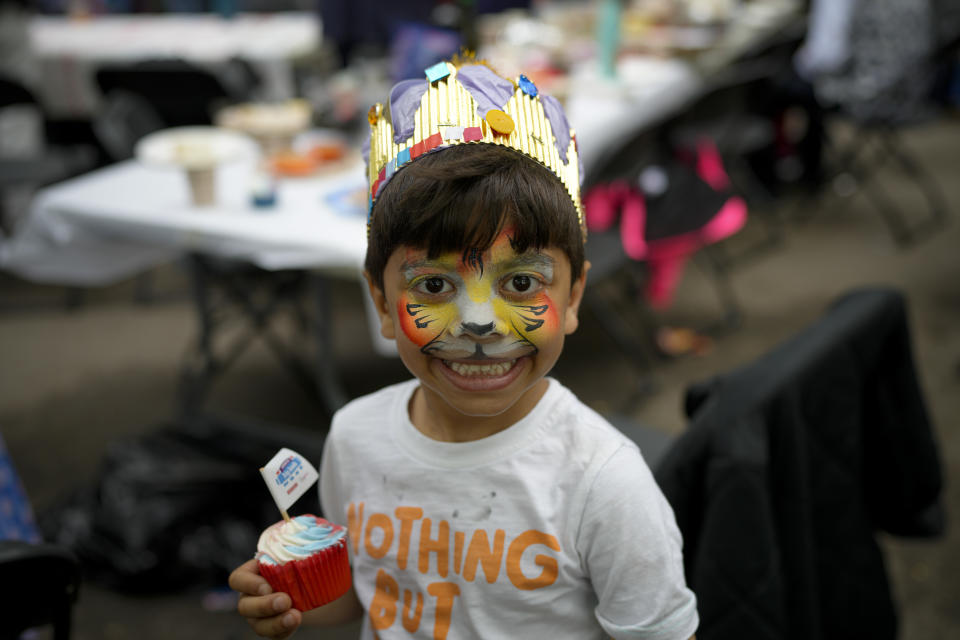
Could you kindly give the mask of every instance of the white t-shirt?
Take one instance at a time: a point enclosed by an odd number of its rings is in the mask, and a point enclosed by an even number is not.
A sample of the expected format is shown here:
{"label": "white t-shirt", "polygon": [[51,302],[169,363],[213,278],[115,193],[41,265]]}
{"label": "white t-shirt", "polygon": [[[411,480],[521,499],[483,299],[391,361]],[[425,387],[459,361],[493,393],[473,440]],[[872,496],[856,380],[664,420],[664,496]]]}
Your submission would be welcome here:
{"label": "white t-shirt", "polygon": [[634,443],[582,403],[557,381],[551,379],[548,390],[534,409],[518,423],[490,437],[467,443],[438,442],[420,433],[409,420],[408,404],[419,381],[411,380],[355,400],[335,414],[321,465],[321,499],[327,519],[348,526],[356,592],[366,611],[362,639],[451,638],[506,638],[585,639],[606,637],[687,640],[698,625],[695,596],[684,584],[680,534],[671,510]]}

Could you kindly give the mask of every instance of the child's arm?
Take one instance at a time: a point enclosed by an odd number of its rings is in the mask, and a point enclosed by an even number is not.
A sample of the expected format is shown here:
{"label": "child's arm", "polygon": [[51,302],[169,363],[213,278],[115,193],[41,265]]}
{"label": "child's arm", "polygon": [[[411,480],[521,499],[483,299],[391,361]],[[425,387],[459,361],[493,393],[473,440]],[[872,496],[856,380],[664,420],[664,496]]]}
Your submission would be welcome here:
{"label": "child's arm", "polygon": [[233,571],[229,578],[229,586],[240,594],[237,609],[240,614],[245,617],[255,632],[260,636],[277,640],[283,640],[290,637],[301,624],[322,625],[338,625],[354,620],[362,614],[362,608],[352,587],[345,595],[333,602],[304,613],[291,608],[291,600],[286,593],[275,593],[267,582],[258,572],[258,563],[256,559],[251,559]]}

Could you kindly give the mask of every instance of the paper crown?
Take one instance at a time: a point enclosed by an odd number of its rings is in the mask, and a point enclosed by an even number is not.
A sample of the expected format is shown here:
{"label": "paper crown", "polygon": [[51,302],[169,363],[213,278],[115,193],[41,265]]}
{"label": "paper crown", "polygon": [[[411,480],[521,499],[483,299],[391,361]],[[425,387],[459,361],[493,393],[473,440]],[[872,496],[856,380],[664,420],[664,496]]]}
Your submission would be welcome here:
{"label": "paper crown", "polygon": [[485,65],[441,62],[425,70],[426,78],[401,81],[391,90],[388,114],[381,103],[375,104],[367,113],[371,128],[368,159],[369,207],[370,213],[378,194],[396,172],[425,153],[459,144],[477,143],[496,144],[511,148],[535,160],[553,172],[564,185],[574,204],[579,223],[583,228],[583,211],[580,198],[581,171],[575,135],[567,121],[560,103],[554,98],[540,93],[534,83],[522,74],[514,81],[501,77]]}

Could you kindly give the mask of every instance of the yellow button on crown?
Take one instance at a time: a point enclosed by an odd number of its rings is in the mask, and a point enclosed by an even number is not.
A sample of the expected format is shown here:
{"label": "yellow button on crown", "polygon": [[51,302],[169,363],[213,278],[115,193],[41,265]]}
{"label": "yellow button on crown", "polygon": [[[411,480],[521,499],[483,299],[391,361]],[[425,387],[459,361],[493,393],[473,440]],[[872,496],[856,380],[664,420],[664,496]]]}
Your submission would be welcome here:
{"label": "yellow button on crown", "polygon": [[485,119],[492,129],[496,132],[503,135],[508,135],[514,131],[515,127],[514,121],[510,115],[500,110],[492,109],[486,113]]}

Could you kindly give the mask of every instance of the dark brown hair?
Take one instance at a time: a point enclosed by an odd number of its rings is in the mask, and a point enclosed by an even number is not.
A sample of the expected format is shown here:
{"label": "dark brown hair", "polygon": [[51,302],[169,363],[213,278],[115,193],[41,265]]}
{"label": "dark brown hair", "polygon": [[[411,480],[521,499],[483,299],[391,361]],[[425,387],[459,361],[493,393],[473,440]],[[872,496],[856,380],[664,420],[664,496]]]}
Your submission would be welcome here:
{"label": "dark brown hair", "polygon": [[511,241],[515,251],[552,248],[563,251],[570,261],[573,282],[580,276],[584,260],[583,238],[574,204],[560,180],[546,167],[514,150],[493,144],[464,144],[426,154],[395,174],[381,191],[374,205],[365,268],[379,287],[383,289],[383,271],[395,248],[405,245],[427,250],[430,259],[451,251],[459,252],[471,248],[487,250],[505,226],[512,225],[516,229]]}

